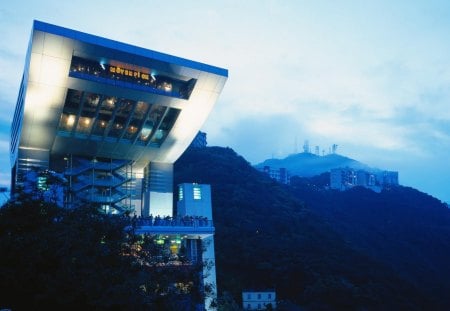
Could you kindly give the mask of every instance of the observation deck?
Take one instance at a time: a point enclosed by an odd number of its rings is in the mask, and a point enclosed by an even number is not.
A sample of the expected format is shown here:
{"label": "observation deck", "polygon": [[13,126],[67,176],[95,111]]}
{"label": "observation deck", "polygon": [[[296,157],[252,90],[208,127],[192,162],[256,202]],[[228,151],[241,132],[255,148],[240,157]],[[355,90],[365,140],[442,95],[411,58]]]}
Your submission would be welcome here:
{"label": "observation deck", "polygon": [[133,218],[131,226],[127,227],[128,230],[134,229],[134,232],[138,234],[147,234],[170,235],[177,234],[182,235],[189,239],[203,238],[214,235],[215,229],[213,221],[200,217],[189,217],[175,218],[169,217],[157,218],[159,217],[152,218],[146,217],[148,218]]}

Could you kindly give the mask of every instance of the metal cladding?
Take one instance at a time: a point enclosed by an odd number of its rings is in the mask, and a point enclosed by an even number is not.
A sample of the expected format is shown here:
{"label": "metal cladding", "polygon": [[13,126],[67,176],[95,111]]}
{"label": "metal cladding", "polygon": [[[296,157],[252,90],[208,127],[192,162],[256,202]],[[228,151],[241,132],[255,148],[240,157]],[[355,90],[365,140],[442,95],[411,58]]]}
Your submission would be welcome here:
{"label": "metal cladding", "polygon": [[80,32],[41,22],[34,21],[26,59],[24,72],[11,131],[11,165],[19,169],[32,160],[36,166],[47,167],[53,155],[73,154],[93,158],[113,158],[133,161],[134,171],[142,170],[151,162],[174,163],[188,146],[206,119],[224,86],[228,75],[227,70]]}

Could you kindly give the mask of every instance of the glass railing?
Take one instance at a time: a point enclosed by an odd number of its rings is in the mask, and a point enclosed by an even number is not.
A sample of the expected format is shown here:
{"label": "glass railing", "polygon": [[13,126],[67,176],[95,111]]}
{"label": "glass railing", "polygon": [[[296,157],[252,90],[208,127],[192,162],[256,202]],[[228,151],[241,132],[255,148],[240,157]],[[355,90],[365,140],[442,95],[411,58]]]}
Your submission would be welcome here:
{"label": "glass railing", "polygon": [[109,64],[105,64],[75,56],[73,56],[70,69],[70,76],[102,83],[111,84],[117,86],[130,88],[143,91],[149,91],[153,93],[184,99],[189,99],[190,96],[196,82],[195,79],[180,80],[164,74],[151,74],[149,69],[145,69],[144,72],[124,67],[136,67],[131,65],[119,66],[114,66]]}

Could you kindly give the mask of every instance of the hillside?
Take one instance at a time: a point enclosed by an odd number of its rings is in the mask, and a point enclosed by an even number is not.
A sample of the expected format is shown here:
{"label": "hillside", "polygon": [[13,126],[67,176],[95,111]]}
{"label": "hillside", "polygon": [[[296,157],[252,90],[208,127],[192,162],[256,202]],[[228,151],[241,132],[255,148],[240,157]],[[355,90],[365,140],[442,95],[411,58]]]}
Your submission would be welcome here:
{"label": "hillside", "polygon": [[[256,170],[244,159],[228,148],[209,148],[188,150],[175,164],[175,183],[194,182],[211,184],[215,227],[216,262],[219,293],[229,292],[239,302],[240,292],[246,288],[276,288],[279,299],[290,302],[307,310],[400,310],[445,310],[449,303],[446,296],[439,292],[424,288],[417,280],[421,279],[427,285],[431,284],[435,274],[428,274],[436,263],[441,268],[441,263],[449,258],[447,251],[441,251],[427,257],[428,245],[433,245],[432,251],[445,247],[449,249],[446,226],[450,229],[450,221],[441,215],[447,215],[436,200],[414,190],[408,190],[400,199],[402,205],[401,212],[393,212],[398,203],[397,193],[393,192],[381,197],[358,189],[343,194],[336,203],[333,195],[324,194],[325,190],[303,179],[292,187],[280,185]],[[371,230],[372,221],[353,212],[360,205],[373,206],[381,207],[373,212],[383,222],[390,224],[392,230],[383,234],[383,227]],[[400,253],[392,249],[405,235],[390,236],[398,222],[403,226],[398,232],[410,233],[404,247],[410,252]],[[412,208],[416,197],[411,200],[404,199],[413,193],[419,193],[421,209]],[[428,205],[433,211],[433,218],[423,217]],[[436,217],[441,219],[432,231],[424,231],[432,227]],[[332,213],[343,214],[335,222]],[[423,261],[413,257],[414,253],[421,254]],[[403,263],[409,265],[404,269],[398,269]],[[389,238],[394,238],[395,243],[388,243]],[[348,203],[352,208],[347,211],[345,207]],[[320,206],[316,203],[322,195]],[[416,273],[413,267],[422,269]],[[419,243],[413,244],[414,236]],[[376,254],[381,248],[382,254]]]}
{"label": "hillside", "polygon": [[344,167],[348,167],[356,169],[362,169],[370,171],[376,170],[362,163],[347,157],[337,154],[331,154],[323,156],[319,156],[311,153],[297,153],[289,156],[283,159],[268,159],[254,166],[259,168],[260,167],[269,166],[272,168],[285,168],[290,172],[291,176],[298,175],[296,176],[309,177],[314,176],[329,171],[334,168]]}
{"label": "hillside", "polygon": [[386,189],[378,194],[366,189],[358,187],[345,192],[329,191],[323,188],[323,181],[329,179],[329,174],[325,174],[310,179],[294,177],[290,182],[296,196],[302,199],[315,215],[326,221],[349,243],[356,249],[384,263],[394,269],[403,277],[419,287],[430,296],[436,295],[445,298],[445,304],[450,305],[450,299],[446,297],[446,293],[450,292],[450,267],[448,263],[450,256],[450,211],[446,205],[435,198],[414,189],[400,186]]}

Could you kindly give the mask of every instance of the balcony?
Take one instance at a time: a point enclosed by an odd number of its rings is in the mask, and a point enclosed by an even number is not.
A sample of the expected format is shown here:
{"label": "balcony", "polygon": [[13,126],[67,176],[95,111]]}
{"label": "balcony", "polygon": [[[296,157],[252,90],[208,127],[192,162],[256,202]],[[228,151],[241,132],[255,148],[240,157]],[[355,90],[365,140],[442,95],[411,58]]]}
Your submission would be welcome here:
{"label": "balcony", "polygon": [[197,216],[193,217],[183,216],[185,217],[160,217],[146,217],[145,218],[139,217],[131,219],[131,225],[127,229],[134,229],[136,234],[182,234],[186,235],[190,238],[204,238],[214,234],[215,230],[212,220]]}

